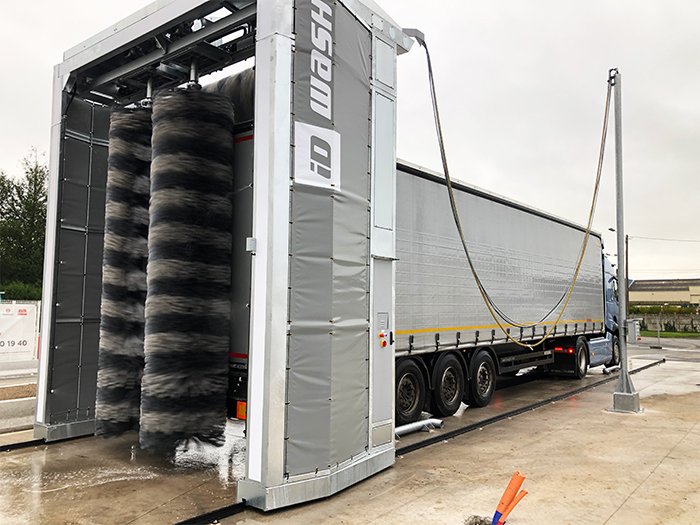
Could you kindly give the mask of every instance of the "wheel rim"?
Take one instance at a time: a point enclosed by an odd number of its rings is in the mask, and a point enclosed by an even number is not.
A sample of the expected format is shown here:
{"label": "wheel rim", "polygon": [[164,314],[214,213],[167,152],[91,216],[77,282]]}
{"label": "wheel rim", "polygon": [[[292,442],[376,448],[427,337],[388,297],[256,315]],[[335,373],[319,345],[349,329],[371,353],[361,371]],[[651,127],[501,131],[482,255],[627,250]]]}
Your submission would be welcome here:
{"label": "wheel rim", "polygon": [[477,387],[478,391],[481,396],[485,396],[491,388],[492,374],[489,366],[485,363],[481,363],[477,371]]}
{"label": "wheel rim", "polygon": [[448,405],[453,404],[459,395],[458,380],[456,372],[452,367],[447,367],[443,373],[440,386],[442,400]]}
{"label": "wheel rim", "polygon": [[578,360],[579,362],[579,368],[581,371],[585,370],[586,364],[586,357],[584,349],[580,349],[579,354]]}
{"label": "wheel rim", "polygon": [[418,389],[417,382],[413,375],[407,373],[402,376],[399,382],[398,391],[398,400],[399,410],[406,415],[414,410],[418,401]]}

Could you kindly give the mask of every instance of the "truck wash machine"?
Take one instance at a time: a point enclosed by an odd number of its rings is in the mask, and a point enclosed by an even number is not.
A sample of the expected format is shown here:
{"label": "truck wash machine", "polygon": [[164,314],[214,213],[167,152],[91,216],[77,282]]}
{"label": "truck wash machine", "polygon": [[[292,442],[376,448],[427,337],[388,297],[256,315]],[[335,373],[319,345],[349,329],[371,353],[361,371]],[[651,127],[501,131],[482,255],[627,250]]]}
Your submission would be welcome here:
{"label": "truck wash machine", "polygon": [[[394,463],[394,357],[393,353],[396,168],[396,55],[410,49],[411,39],[371,0],[284,0],[246,1],[160,0],[66,52],[63,62],[54,69],[54,83],[40,367],[35,435],[49,441],[95,433],[98,364],[105,244],[105,207],[110,137],[110,111],[146,101],[154,94],[197,83],[199,77],[254,57],[254,120],[235,123],[233,155],[230,314],[219,317],[229,341],[228,358],[247,368],[247,472],[238,485],[238,497],[265,511],[330,495],[387,467]],[[167,334],[176,345],[180,328],[176,326]],[[203,300],[194,292],[183,305]],[[155,227],[151,194],[150,236]],[[146,306],[146,348],[149,331]],[[156,155],[155,119],[153,151]]]}

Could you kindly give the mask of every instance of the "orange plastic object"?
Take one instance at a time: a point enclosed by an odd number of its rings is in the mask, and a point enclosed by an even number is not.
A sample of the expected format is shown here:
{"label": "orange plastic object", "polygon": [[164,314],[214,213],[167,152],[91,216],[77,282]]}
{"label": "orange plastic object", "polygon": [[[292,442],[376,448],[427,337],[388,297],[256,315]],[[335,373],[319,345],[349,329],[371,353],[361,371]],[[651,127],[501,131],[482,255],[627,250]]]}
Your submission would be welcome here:
{"label": "orange plastic object", "polygon": [[237,401],[236,404],[236,418],[240,420],[246,420],[247,412],[247,403],[243,401]]}
{"label": "orange plastic object", "polygon": [[498,522],[498,525],[503,525],[509,515],[515,507],[528,493],[526,490],[521,490],[517,495],[512,501],[502,515]]}
{"label": "orange plastic object", "polygon": [[525,477],[521,475],[519,471],[516,471],[513,475],[506,489],[505,490],[497,508],[497,512],[503,516],[509,506],[516,496],[517,493],[525,479]]}

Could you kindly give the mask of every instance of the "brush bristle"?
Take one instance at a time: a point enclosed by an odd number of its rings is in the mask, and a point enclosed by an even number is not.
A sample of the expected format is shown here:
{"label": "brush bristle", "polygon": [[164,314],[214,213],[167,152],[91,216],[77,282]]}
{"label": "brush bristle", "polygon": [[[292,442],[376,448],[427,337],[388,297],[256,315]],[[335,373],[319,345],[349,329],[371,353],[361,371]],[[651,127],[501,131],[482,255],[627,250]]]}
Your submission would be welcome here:
{"label": "brush bristle", "polygon": [[172,451],[181,440],[193,438],[218,445],[223,444],[228,382],[228,353],[230,345],[231,232],[232,224],[231,194],[233,185],[233,108],[230,101],[219,95],[196,90],[161,93],[155,98],[153,106],[153,157],[151,168],[150,230],[148,243],[147,294],[145,313],[145,364],[141,395],[140,443],[143,448]]}
{"label": "brush bristle", "polygon": [[108,166],[106,194],[100,336],[96,404],[96,433],[104,435],[119,433],[138,428],[140,405],[140,392],[144,361],[144,306],[146,294],[146,274],[151,148],[151,111],[146,109],[126,110],[121,109],[112,111],[110,126]]}

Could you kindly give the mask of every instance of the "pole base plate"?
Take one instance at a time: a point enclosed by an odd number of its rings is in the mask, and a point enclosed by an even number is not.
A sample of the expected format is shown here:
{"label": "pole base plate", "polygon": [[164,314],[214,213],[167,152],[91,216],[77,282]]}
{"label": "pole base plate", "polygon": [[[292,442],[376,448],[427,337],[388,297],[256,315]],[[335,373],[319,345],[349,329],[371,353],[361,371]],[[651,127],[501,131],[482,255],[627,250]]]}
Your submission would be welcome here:
{"label": "pole base plate", "polygon": [[622,392],[614,392],[613,397],[613,406],[611,410],[614,412],[637,413],[643,412],[640,406],[639,392],[628,393]]}

